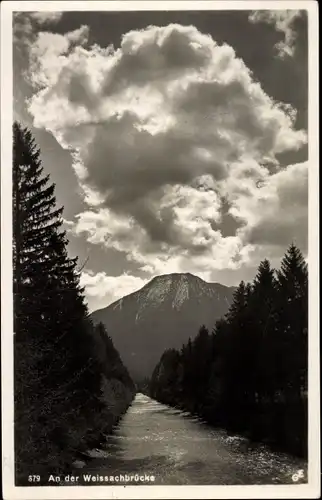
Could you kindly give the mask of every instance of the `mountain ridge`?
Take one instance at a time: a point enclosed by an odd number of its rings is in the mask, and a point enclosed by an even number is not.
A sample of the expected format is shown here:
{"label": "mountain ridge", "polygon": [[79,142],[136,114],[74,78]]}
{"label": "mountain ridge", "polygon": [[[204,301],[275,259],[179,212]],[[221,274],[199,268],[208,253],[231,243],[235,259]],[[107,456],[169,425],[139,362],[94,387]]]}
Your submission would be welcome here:
{"label": "mountain ridge", "polygon": [[90,315],[104,310],[110,307],[115,306],[125,298],[130,297],[134,295],[145,288],[153,282],[159,278],[167,276],[191,276],[205,283],[227,289],[232,289],[232,290],[236,289],[236,286],[232,286],[224,285],[218,282],[209,282],[203,279],[198,276],[188,272],[186,273],[168,273],[156,276],[146,283],[140,288],[115,300],[106,306],[96,309],[90,313]]}
{"label": "mountain ridge", "polygon": [[141,288],[115,301],[108,306],[95,311],[90,315],[94,323],[102,322],[113,340],[131,374],[134,378],[139,379],[149,376],[163,351],[168,348],[180,348],[188,339],[196,336],[201,325],[205,325],[209,329],[213,328],[217,319],[223,316],[228,310],[235,287],[228,287],[219,283],[210,283],[190,273],[170,273],[157,276],[153,278]]}

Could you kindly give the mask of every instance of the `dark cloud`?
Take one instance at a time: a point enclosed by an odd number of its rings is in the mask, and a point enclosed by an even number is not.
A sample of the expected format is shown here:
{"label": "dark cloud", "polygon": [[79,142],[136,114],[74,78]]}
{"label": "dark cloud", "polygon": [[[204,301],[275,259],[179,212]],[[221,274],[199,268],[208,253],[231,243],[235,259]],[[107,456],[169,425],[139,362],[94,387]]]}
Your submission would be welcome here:
{"label": "dark cloud", "polygon": [[220,221],[219,225],[216,221],[212,221],[211,224],[212,228],[216,231],[220,230],[223,237],[234,236],[239,228],[243,226],[246,223],[243,221],[237,220],[231,215],[229,211],[231,207],[230,203],[223,197],[220,212]]}

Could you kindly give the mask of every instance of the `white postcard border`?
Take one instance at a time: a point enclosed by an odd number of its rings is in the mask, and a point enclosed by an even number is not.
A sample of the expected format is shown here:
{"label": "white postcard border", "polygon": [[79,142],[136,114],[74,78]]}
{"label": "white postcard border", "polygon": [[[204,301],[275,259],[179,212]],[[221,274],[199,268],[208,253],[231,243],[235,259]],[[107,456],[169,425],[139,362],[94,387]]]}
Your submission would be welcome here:
{"label": "white postcard border", "polygon": [[[320,448],[319,311],[319,209],[319,151],[318,146],[319,128],[318,105],[319,101],[318,84],[318,3],[310,0],[262,1],[245,0],[225,1],[114,1],[7,1],[2,3],[1,16],[1,215],[1,288],[2,370],[1,374],[2,392],[2,454],[3,496],[6,500],[75,499],[104,499],[197,498],[318,498],[320,494]],[[308,483],[296,485],[238,486],[130,486],[56,486],[18,487],[14,485],[13,380],[13,337],[12,272],[12,223],[11,186],[13,102],[12,47],[12,11],[99,11],[226,10],[256,10],[258,9],[303,9],[308,11],[309,57],[309,160],[310,164],[309,181],[309,372],[309,430]]]}

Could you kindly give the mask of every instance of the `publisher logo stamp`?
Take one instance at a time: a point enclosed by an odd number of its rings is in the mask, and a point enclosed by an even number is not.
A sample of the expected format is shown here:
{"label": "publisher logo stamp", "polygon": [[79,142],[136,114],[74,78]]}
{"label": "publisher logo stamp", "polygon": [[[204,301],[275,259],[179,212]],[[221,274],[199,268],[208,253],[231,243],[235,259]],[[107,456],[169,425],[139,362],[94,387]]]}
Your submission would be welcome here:
{"label": "publisher logo stamp", "polygon": [[297,472],[292,475],[292,480],[295,484],[296,483],[301,479],[304,479],[304,471],[303,469],[299,469]]}

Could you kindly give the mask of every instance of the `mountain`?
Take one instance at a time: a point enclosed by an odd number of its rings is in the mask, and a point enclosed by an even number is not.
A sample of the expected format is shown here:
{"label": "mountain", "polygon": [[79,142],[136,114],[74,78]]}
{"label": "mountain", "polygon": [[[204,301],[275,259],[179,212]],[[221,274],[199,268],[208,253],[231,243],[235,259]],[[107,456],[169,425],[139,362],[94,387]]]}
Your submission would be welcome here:
{"label": "mountain", "polygon": [[103,309],[98,310],[92,313],[91,317],[94,323],[102,322],[105,326],[124,362],[134,379],[138,380],[151,375],[152,371],[165,349],[172,348],[181,348],[183,343],[186,343],[189,337],[194,338],[202,324],[212,330],[216,320],[223,316],[228,310],[235,287],[229,287],[216,283],[209,283],[189,273],[180,274],[176,273],[156,277],[139,290],[126,296]]}

